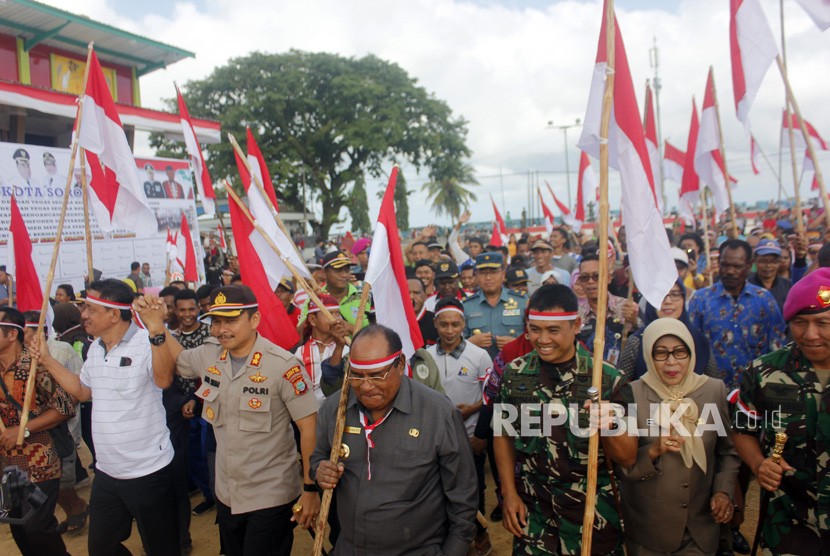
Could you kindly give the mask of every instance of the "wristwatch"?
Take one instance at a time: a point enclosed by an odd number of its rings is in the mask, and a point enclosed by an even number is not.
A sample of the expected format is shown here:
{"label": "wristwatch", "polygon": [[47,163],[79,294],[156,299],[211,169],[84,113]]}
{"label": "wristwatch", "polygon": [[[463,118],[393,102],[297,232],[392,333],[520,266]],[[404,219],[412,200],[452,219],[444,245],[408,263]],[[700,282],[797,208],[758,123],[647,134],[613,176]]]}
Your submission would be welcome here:
{"label": "wristwatch", "polygon": [[157,335],[151,336],[149,338],[150,343],[155,346],[159,346],[163,344],[166,340],[166,335],[163,333]]}
{"label": "wristwatch", "polygon": [[317,484],[313,483],[312,484],[304,483],[303,486],[303,491],[306,492],[315,492],[319,493],[321,490],[319,486]]}

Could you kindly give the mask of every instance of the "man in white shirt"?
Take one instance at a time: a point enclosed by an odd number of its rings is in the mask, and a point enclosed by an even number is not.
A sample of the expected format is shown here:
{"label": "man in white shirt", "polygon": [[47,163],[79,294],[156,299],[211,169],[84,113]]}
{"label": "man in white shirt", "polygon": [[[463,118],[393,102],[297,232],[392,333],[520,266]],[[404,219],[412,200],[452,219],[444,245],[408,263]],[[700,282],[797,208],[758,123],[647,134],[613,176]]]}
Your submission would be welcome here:
{"label": "man in white shirt", "polygon": [[73,374],[52,357],[42,343],[33,353],[39,353],[40,361],[57,382],[72,396],[82,402],[96,397],[91,420],[96,451],[96,472],[89,503],[88,553],[92,556],[130,553],[122,543],[130,537],[135,519],[145,552],[150,556],[180,554],[173,483],[170,467],[173,456],[161,393],[173,383],[173,369],[154,364],[157,355],[151,348],[151,342],[159,342],[158,337],[150,338],[148,332],[133,324],[131,309],[133,293],[123,281],[108,279],[93,282],[88,288],[82,316],[86,332],[96,339],[90,347],[80,376]]}
{"label": "man in white shirt", "polygon": [[528,282],[528,295],[532,295],[542,284],[541,281],[542,275],[549,271],[554,271],[558,283],[568,285],[570,282],[570,276],[568,272],[556,266],[553,261],[554,250],[550,243],[543,240],[537,240],[533,245],[531,251],[535,265],[527,270]]}
{"label": "man in white shirt", "polygon": [[340,306],[336,299],[328,294],[320,294],[319,299],[334,318],[333,322],[323,314],[321,310],[313,300],[309,300],[306,324],[311,327],[311,336],[308,341],[296,350],[294,354],[303,364],[312,382],[313,391],[318,401],[322,402],[326,397],[321,388],[321,379],[322,375],[321,364],[323,360],[329,359],[332,365],[339,365],[343,358],[348,354],[349,348],[345,344],[344,339],[348,332],[345,322],[340,313]]}

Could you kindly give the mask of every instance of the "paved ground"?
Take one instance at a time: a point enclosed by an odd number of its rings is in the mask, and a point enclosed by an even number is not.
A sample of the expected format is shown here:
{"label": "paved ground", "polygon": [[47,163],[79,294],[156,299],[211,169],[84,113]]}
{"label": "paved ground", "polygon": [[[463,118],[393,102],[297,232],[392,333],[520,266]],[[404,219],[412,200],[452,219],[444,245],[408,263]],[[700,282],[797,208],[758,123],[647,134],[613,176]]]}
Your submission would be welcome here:
{"label": "paved ground", "polygon": [[[215,511],[211,510],[203,516],[192,516],[191,531],[194,547],[192,554],[196,556],[215,556],[219,553],[218,534],[215,524]],[[512,536],[507,533],[500,523],[493,523],[489,529],[494,548],[492,555],[497,556],[511,555]],[[757,521],[758,485],[753,481],[750,488],[746,520],[742,528],[744,534],[751,543]],[[77,556],[86,554],[86,536],[85,532],[75,536],[63,536],[70,554]],[[312,546],[311,538],[307,532],[295,530],[294,555],[303,556],[310,554]],[[7,526],[3,524],[0,528],[0,554],[7,555],[19,554]],[[488,474],[486,503],[488,516],[495,504],[495,497],[492,480]],[[137,556],[142,554],[140,541],[136,528],[126,545]],[[80,489],[79,494],[85,499],[89,497],[90,486]],[[201,502],[201,495],[196,495],[190,500],[193,506]],[[80,456],[87,464],[91,461],[87,451]],[[58,508],[57,512],[59,521],[63,519],[63,512]]]}

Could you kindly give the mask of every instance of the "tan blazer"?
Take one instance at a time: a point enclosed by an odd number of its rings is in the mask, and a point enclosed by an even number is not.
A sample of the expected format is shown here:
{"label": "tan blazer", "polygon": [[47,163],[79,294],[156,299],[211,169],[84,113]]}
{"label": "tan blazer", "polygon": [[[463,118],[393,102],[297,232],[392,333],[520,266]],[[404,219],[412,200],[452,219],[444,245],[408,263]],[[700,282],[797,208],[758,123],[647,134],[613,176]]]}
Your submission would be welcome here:
{"label": "tan blazer", "polygon": [[[719,416],[728,435],[722,438],[713,429],[702,432],[707,461],[707,471],[705,475],[698,465],[687,468],[679,454],[667,453],[653,462],[648,454],[648,448],[657,436],[640,436],[637,462],[630,468],[616,467],[619,478],[625,530],[628,539],[650,549],[661,552],[673,552],[679,548],[686,528],[701,550],[714,553],[718,547],[719,526],[712,517],[709,505],[711,496],[719,491],[732,495],[740,462],[732,442],[726,388],[721,380],[711,378],[689,396],[699,407],[700,417],[707,424],[713,424]],[[649,429],[650,404],[659,404],[661,400],[656,393],[641,380],[630,383],[637,408],[637,425],[640,430]],[[703,404],[714,404],[717,410],[706,412]]]}

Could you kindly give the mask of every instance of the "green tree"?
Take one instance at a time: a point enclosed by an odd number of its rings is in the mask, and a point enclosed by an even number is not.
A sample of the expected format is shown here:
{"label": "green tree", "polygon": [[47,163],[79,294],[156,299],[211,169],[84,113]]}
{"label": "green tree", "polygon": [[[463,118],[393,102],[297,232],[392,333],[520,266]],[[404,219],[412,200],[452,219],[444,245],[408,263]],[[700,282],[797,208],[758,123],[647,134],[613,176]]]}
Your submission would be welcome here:
{"label": "green tree", "polygon": [[[219,120],[224,132],[230,132],[243,142],[245,125],[251,125],[280,195],[290,205],[301,206],[300,176],[305,172],[313,199],[323,204],[320,234],[326,236],[331,225],[342,220],[341,210],[349,201],[351,188],[366,174],[376,178],[388,171],[392,159],[406,160],[418,171],[425,168],[433,174],[437,165],[455,159],[462,161],[471,155],[466,143],[466,120],[453,115],[447,104],[425,90],[399,66],[370,55],[359,58],[345,58],[332,54],[292,51],[282,54],[251,53],[214,70],[207,78],[187,83],[184,92],[191,115]],[[215,178],[237,175],[231,146],[224,142],[207,147],[207,159],[210,171]],[[184,148],[157,135],[151,140],[159,155],[181,154]],[[176,101],[172,98],[168,103],[173,110]]]}
{"label": "green tree", "polygon": [[371,231],[371,223],[369,213],[367,194],[365,186],[365,181],[361,175],[355,182],[350,194],[350,200],[349,204],[351,217],[352,231],[358,231],[362,233],[367,233]]}
{"label": "green tree", "polygon": [[396,222],[399,230],[409,230],[409,216],[408,197],[410,193],[407,187],[405,178],[402,172],[399,171],[396,181],[396,187],[394,196],[396,215]]}
{"label": "green tree", "polygon": [[453,226],[461,213],[469,207],[470,203],[477,199],[476,195],[462,184],[476,185],[477,183],[473,175],[472,166],[457,160],[446,160],[443,165],[438,165],[438,170],[432,172],[432,179],[424,185],[433,210],[437,214],[450,216]]}

